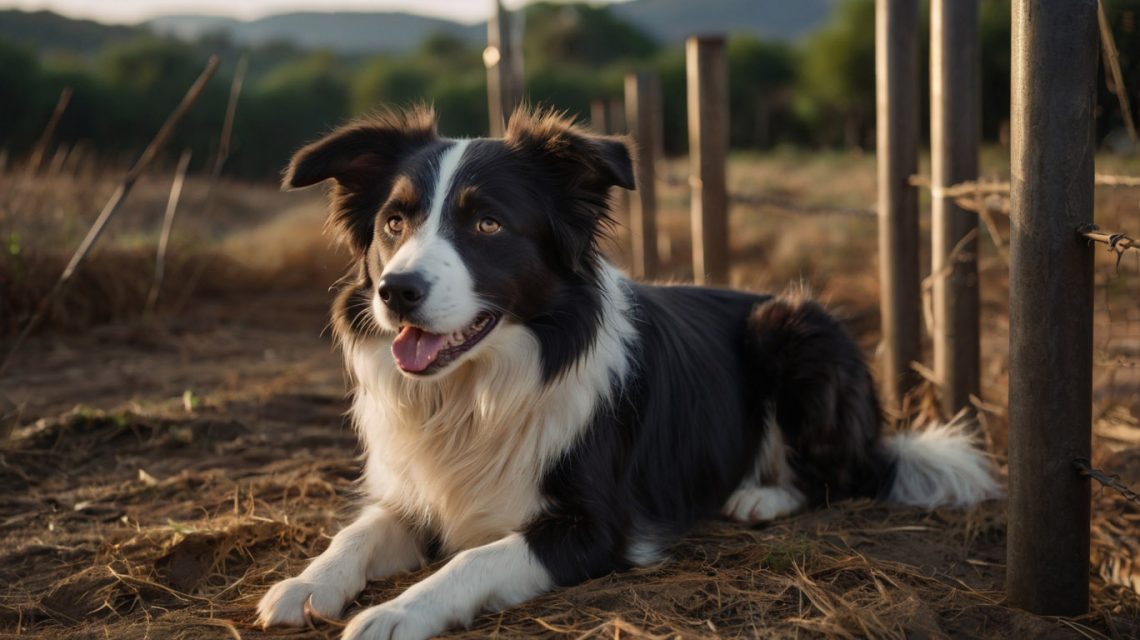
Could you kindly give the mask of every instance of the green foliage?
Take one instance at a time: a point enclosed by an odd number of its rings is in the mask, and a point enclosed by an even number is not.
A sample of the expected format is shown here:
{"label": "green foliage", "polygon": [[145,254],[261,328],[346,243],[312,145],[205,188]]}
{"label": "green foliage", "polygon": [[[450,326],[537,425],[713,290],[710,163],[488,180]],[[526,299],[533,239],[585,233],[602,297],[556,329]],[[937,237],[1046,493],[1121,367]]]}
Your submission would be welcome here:
{"label": "green foliage", "polygon": [[146,36],[140,38],[113,45],[104,50],[99,59],[99,69],[103,77],[113,89],[139,94],[157,89],[173,88],[179,84],[188,85],[200,73],[201,66],[189,48],[175,41]]}
{"label": "green foliage", "polygon": [[[300,50],[288,43],[269,43],[247,51],[223,34],[208,34],[191,43],[158,37],[141,27],[110,27],[48,15],[0,11],[0,146],[17,158],[31,150],[63,86],[73,87],[75,93],[55,137],[61,144],[88,143],[102,156],[126,161],[136,157],[200,72],[209,54],[219,53],[224,65],[170,142],[169,153],[192,147],[197,169],[214,158],[235,62],[242,54],[249,54],[249,74],[240,100],[227,173],[256,178],[275,176],[294,149],[348,118],[380,107],[427,103],[435,105],[443,134],[474,137],[486,133],[488,105],[481,46],[452,33],[427,37],[415,51],[401,55],[359,56]],[[785,144],[872,146],[875,114],[874,0],[834,0],[831,17],[822,28],[795,44],[737,35],[728,39],[730,139],[733,148],[768,148]],[[685,152],[687,143],[685,55],[680,45],[664,47],[620,17],[617,9],[580,3],[537,2],[514,17],[524,21],[526,99],[586,119],[592,99],[621,100],[626,72],[649,69],[658,71],[662,83],[664,144],[667,153]],[[984,137],[996,139],[1009,113],[1010,51],[1010,0],[980,0],[980,36]],[[1140,104],[1140,0],[1105,0],[1133,105]],[[1101,136],[1123,125],[1116,98],[1100,83],[1098,128]],[[926,18],[920,18],[920,83],[928,76]],[[926,128],[928,93],[920,90],[919,120]]]}
{"label": "green foliage", "polygon": [[[1140,0],[1104,0],[1105,14],[1113,28],[1113,34],[1120,61],[1124,84],[1130,97],[1134,123],[1140,115]],[[1098,119],[1098,132],[1102,136],[1124,127],[1123,114],[1120,109],[1117,96],[1112,91],[1108,80],[1098,83],[1098,105],[1106,112],[1104,117]]]}
{"label": "green foliage", "polygon": [[0,100],[0,147],[26,148],[34,142],[34,132],[42,119],[47,119],[43,112],[42,87],[43,83],[39,66],[34,56],[26,50],[0,42],[0,84],[6,97]]}
{"label": "green foliage", "polygon": [[66,51],[86,56],[100,51],[111,43],[134,38],[144,34],[144,30],[138,27],[106,25],[87,20],[69,20],[47,11],[25,12],[17,10],[0,10],[0,41],[36,49],[42,52],[52,53]]}
{"label": "green foliage", "polygon": [[278,66],[261,79],[252,83],[239,103],[235,125],[233,154],[227,162],[228,170],[239,175],[277,175],[295,149],[341,122],[348,115],[349,95],[349,77],[336,57],[327,52],[319,52]]}
{"label": "green foliage", "polygon": [[455,135],[474,136],[486,133],[487,117],[486,73],[481,62],[481,50],[449,34],[438,34],[425,40],[414,54],[407,56],[377,56],[367,61],[352,79],[350,105],[352,114],[365,113],[386,105],[403,106],[427,102],[435,106],[443,131]]}
{"label": "green foliage", "polygon": [[384,104],[405,105],[421,100],[428,94],[432,79],[424,67],[416,61],[397,58],[384,57],[373,60],[356,75],[351,86],[351,104],[354,112],[366,112]]}
{"label": "green foliage", "polygon": [[524,12],[525,21],[524,54],[528,65],[533,63],[541,67],[552,65],[578,65],[594,69],[617,61],[632,59],[647,59],[657,51],[657,44],[648,36],[632,25],[617,18],[608,8],[580,3],[567,4],[548,2],[539,2],[527,6]]}
{"label": "green foliage", "polygon": [[833,144],[842,139],[850,146],[859,145],[867,127],[872,126],[875,112],[875,0],[843,0],[836,5],[828,24],[804,41],[796,90],[796,114],[826,144]]}
{"label": "green foliage", "polygon": [[779,42],[768,42],[747,36],[737,36],[730,39],[727,47],[729,71],[730,115],[730,143],[737,147],[766,147],[771,145],[779,132],[789,130],[791,116],[789,106],[792,88],[796,75],[796,57],[790,46]]}
{"label": "green foliage", "polygon": [[1011,8],[1009,0],[981,0],[979,7],[979,20],[980,24],[979,43],[981,60],[982,112],[982,134],[989,139],[998,139],[1003,122],[1008,122],[1010,112],[1011,26]]}
{"label": "green foliage", "polygon": [[680,48],[673,48],[662,53],[658,58],[655,66],[660,78],[661,88],[663,98],[662,113],[663,127],[665,132],[664,147],[666,154],[682,153],[688,150],[686,93],[687,85],[685,52]]}

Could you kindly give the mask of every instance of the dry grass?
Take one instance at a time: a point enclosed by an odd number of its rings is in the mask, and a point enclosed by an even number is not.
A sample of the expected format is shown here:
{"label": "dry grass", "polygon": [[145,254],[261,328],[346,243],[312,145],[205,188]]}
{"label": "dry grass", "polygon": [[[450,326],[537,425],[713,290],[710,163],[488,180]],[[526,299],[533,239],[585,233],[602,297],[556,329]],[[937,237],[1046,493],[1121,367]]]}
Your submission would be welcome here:
{"label": "dry grass", "polygon": [[[320,234],[320,195],[280,195],[271,188],[227,184],[213,213],[202,212],[203,184],[191,182],[176,232],[168,305],[198,270],[197,293],[145,335],[131,325],[143,307],[167,182],[144,181],[98,251],[61,299],[45,334],[33,340],[0,385],[0,411],[15,433],[0,446],[0,633],[39,638],[331,638],[339,624],[325,621],[305,630],[264,632],[253,627],[253,606],[269,584],[298,570],[350,514],[357,470],[354,436],[341,423],[344,389],[337,359],[321,336],[327,292],[344,261]],[[1109,491],[1095,491],[1092,558],[1093,613],[1077,619],[1041,618],[1003,606],[1005,504],[997,500],[972,513],[897,509],[866,502],[836,504],[761,528],[713,521],[676,546],[671,560],[660,566],[601,578],[499,614],[484,616],[454,637],[948,637],[1140,637],[1140,508]],[[868,353],[876,348],[878,322],[874,219],[854,214],[807,214],[778,202],[863,208],[873,205],[874,165],[871,157],[785,153],[736,158],[729,176],[733,189],[774,203],[732,210],[733,280],[740,285],[771,290],[802,279],[846,316]],[[1095,462],[1140,487],[1140,367],[1126,366],[1140,357],[1140,262],[1116,265],[1103,253],[1098,258]],[[40,194],[33,198],[0,188],[0,237],[20,236],[21,253],[0,260],[0,336],[54,277],[105,196],[99,179],[78,177],[20,186]],[[989,237],[982,244],[984,432],[1000,465],[1006,450],[1006,276]],[[687,279],[688,226],[681,178],[685,164],[673,161],[665,171],[676,179],[661,188],[663,242],[668,278]],[[1098,191],[1098,223],[1136,233],[1137,191]],[[389,599],[432,567],[371,586],[349,611]],[[915,397],[919,421],[935,413],[929,385]],[[1140,174],[1140,162],[1107,159],[1104,172]],[[1000,153],[987,153],[987,174],[1002,176]],[[624,235],[612,245],[620,261]]]}
{"label": "dry grass", "polygon": [[[346,260],[324,234],[319,192],[290,197],[272,186],[220,182],[212,205],[207,212],[208,184],[203,177],[188,181],[175,225],[159,312],[178,314],[194,301],[241,296],[264,290],[326,289],[341,273]],[[30,178],[14,172],[0,178],[0,336],[13,335],[23,326],[61,272],[115,184],[111,174],[86,174],[79,178],[58,175]],[[141,320],[152,277],[160,222],[169,184],[164,178],[146,177],[112,223],[103,240],[56,299],[40,327],[41,331],[78,331],[92,326]]]}

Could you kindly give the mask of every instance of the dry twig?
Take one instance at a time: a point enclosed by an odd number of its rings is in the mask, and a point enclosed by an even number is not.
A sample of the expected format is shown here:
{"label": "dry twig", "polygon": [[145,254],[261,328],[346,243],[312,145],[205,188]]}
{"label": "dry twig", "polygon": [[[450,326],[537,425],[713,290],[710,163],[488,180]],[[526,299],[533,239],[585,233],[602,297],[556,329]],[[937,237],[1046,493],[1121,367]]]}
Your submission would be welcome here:
{"label": "dry twig", "polygon": [[59,278],[41,301],[35,312],[15,340],[6,356],[0,363],[0,375],[6,369],[15,353],[46,314],[52,300],[72,276],[101,235],[107,223],[126,199],[134,185],[165,145],[184,116],[198,99],[219,66],[218,56],[211,56],[205,68],[135,163],[127,173],[107,203]]}
{"label": "dry twig", "polygon": [[147,317],[153,314],[164,278],[166,256],[174,219],[192,154],[191,149],[185,149],[181,156],[176,170],[164,216],[163,225],[156,253],[154,278],[148,294],[144,313]]}
{"label": "dry twig", "polygon": [[1098,0],[1098,16],[1104,64],[1106,68],[1106,73],[1112,77],[1112,89],[1118,99],[1125,125],[1131,141],[1135,144],[1138,142],[1137,131],[1133,119],[1128,95],[1120,65],[1119,57],[1112,31],[1105,12],[1103,0]]}

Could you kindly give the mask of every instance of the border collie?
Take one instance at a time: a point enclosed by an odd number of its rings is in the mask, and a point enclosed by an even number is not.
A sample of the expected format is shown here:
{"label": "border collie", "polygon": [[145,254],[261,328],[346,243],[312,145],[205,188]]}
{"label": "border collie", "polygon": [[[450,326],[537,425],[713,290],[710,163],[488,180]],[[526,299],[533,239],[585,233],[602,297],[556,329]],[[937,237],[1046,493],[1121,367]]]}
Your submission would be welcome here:
{"label": "border collie", "polygon": [[555,588],[656,561],[698,520],[718,513],[742,522],[762,522],[843,498],[870,497],[910,505],[973,505],[997,491],[986,457],[959,426],[885,437],[873,382],[859,349],[836,320],[805,295],[771,296],[722,289],[633,283],[604,259],[598,245],[612,222],[607,194],[612,187],[635,188],[630,155],[624,139],[590,135],[556,113],[523,109],[512,115],[504,139],[448,139],[438,136],[431,111],[388,112],[347,125],[297,152],[283,180],[286,188],[303,188],[332,179],[330,223],[346,238],[356,258],[333,307],[333,326],[354,385],[351,415],[365,447],[364,509],[300,575],[272,586],[258,606],[261,625],[303,625],[311,615],[334,617],[371,581],[420,567],[426,559],[451,558],[440,570],[389,602],[363,610],[346,625],[345,639],[421,639],[470,622],[480,611],[508,608]]}

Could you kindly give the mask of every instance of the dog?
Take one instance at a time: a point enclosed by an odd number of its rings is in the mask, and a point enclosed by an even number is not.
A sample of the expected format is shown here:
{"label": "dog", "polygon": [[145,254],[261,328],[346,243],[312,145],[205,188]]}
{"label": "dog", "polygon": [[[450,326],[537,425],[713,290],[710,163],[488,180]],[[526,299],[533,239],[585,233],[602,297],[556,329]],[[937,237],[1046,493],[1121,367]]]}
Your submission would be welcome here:
{"label": "dog", "polygon": [[512,114],[503,139],[449,139],[439,136],[431,110],[388,111],[347,125],[297,152],[284,176],[284,188],[297,189],[332,180],[329,222],[351,247],[354,261],[332,308],[333,328],[353,384],[351,416],[364,445],[363,509],[298,576],[273,585],[257,606],[261,625],[300,626],[312,615],[337,618],[368,582],[420,567],[426,560],[450,558],[439,570],[389,602],[365,609],[349,622],[342,635],[349,640],[421,639],[470,622],[480,611],[516,606],[540,594],[616,571],[657,563],[696,522],[719,513],[741,522],[764,522],[831,501],[862,497],[924,507],[974,505],[997,491],[988,460],[960,425],[886,437],[871,374],[857,346],[836,319],[806,295],[764,295],[724,289],[634,283],[604,258],[599,245],[613,223],[608,197],[611,188],[635,188],[629,149],[625,139],[590,134],[557,112],[524,108]]}

